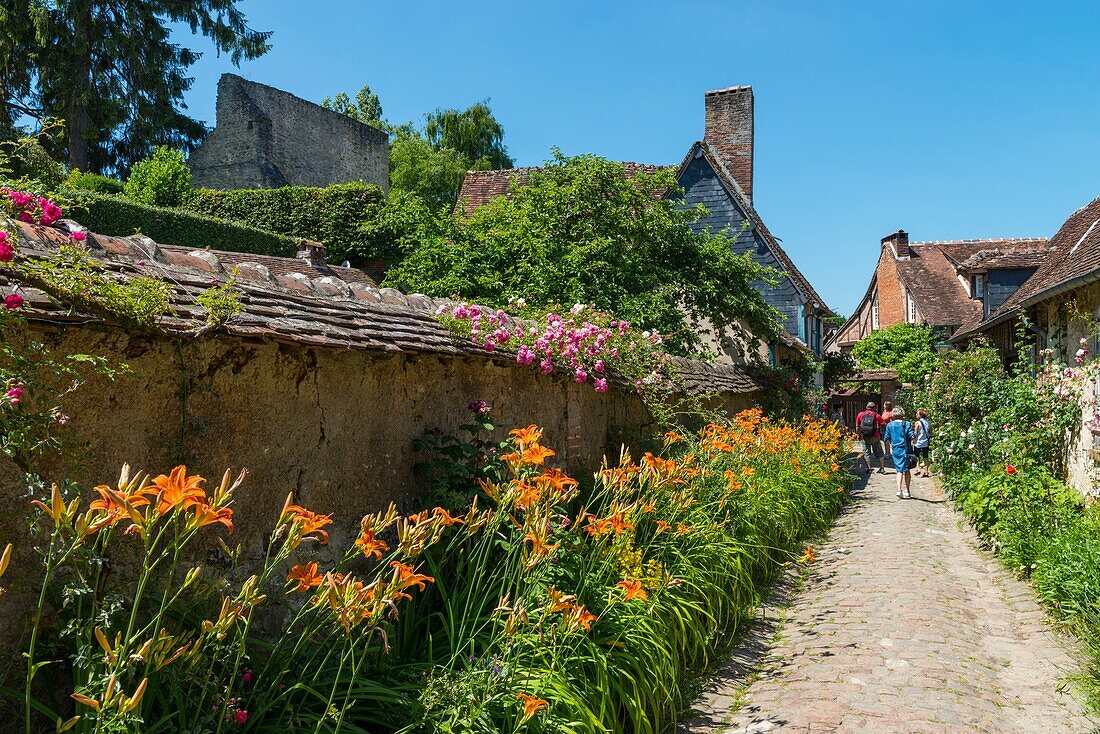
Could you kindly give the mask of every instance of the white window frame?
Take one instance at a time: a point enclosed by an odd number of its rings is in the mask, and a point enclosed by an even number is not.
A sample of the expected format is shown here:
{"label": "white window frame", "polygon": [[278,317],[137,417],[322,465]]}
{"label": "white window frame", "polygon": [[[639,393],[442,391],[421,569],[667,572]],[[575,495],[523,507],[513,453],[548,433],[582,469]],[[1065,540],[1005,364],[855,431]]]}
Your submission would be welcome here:
{"label": "white window frame", "polygon": [[908,291],[906,294],[907,304],[907,321],[910,323],[916,323],[917,319],[917,315],[915,301],[912,296]]}
{"label": "white window frame", "polygon": [[879,309],[878,297],[877,292],[873,295],[871,306],[871,317],[872,323],[871,325],[872,331],[876,331],[880,328]]}
{"label": "white window frame", "polygon": [[984,300],[986,292],[985,283],[985,274],[977,274],[974,279],[974,298],[980,300]]}

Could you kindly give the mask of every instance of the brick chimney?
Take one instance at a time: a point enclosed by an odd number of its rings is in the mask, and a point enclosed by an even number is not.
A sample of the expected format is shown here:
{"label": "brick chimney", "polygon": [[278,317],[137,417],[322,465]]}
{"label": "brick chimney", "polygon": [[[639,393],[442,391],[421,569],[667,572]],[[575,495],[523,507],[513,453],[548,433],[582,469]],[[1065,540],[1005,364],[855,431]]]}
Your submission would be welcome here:
{"label": "brick chimney", "polygon": [[325,257],[326,247],[321,243],[307,240],[303,240],[298,242],[296,257],[307,262],[314,267],[319,267],[325,265]]}
{"label": "brick chimney", "polygon": [[752,203],[753,195],[754,119],[754,100],[751,86],[738,86],[705,92],[705,131],[704,140],[719,152],[722,161]]}
{"label": "brick chimney", "polygon": [[911,254],[909,246],[909,237],[906,231],[900,229],[895,232],[888,235],[880,240],[883,247],[888,245],[892,248],[894,255],[897,259],[908,259]]}

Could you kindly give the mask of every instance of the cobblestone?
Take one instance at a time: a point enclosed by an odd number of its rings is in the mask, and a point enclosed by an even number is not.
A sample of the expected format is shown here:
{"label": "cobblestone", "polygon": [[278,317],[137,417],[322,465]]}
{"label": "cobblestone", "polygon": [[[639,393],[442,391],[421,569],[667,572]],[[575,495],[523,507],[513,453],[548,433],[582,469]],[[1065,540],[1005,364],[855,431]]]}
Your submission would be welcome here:
{"label": "cobblestone", "polygon": [[1071,644],[1053,630],[1029,588],[980,550],[973,532],[962,524],[932,480],[914,479],[912,500],[897,500],[893,473],[862,478],[852,490],[853,500],[838,519],[826,540],[813,548],[818,559],[807,568],[804,580],[792,573],[779,584],[770,607],[714,676],[679,728],[680,734],[748,734],[758,732],[852,733],[1019,732],[1100,733],[1062,684],[1077,668]]}

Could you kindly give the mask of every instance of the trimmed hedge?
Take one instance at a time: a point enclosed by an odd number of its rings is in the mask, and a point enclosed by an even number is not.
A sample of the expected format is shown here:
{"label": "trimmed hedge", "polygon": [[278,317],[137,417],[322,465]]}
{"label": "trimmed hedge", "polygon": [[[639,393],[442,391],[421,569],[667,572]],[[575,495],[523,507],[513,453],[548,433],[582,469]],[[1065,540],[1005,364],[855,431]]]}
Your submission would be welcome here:
{"label": "trimmed hedge", "polygon": [[68,187],[105,194],[122,194],[125,185],[120,181],[94,173],[73,170],[66,178],[64,182]]}
{"label": "trimmed hedge", "polygon": [[345,183],[321,188],[294,186],[273,189],[195,190],[182,206],[186,209],[204,215],[232,220],[297,238],[303,238],[322,242],[328,250],[328,261],[337,263],[347,258],[353,258],[362,248],[363,235],[359,226],[378,220],[387,206],[386,195],[380,187],[363,183]]}
{"label": "trimmed hedge", "polygon": [[118,196],[83,191],[72,191],[72,202],[66,207],[68,215],[93,231],[107,235],[126,236],[140,232],[160,243],[192,247],[199,249],[205,248],[277,256],[294,256],[297,249],[297,239],[247,225],[177,209],[158,207],[134,202]]}

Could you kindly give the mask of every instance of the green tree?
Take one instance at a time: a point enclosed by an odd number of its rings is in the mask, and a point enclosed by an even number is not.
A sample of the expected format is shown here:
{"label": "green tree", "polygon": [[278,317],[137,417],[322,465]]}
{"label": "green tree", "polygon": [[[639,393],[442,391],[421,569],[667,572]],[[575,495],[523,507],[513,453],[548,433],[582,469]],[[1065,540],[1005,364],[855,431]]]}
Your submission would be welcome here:
{"label": "green tree", "polygon": [[157,206],[176,207],[181,205],[191,190],[191,175],[182,152],[165,146],[156,147],[152,156],[135,164],[123,191],[130,199]]}
{"label": "green tree", "polygon": [[227,53],[234,63],[258,57],[268,50],[270,33],[251,30],[234,0],[7,0],[0,11],[0,50],[17,52],[17,57],[5,55],[3,83],[9,124],[15,114],[65,119],[66,133],[60,153],[73,168],[96,172],[125,172],[135,162],[148,156],[157,145],[189,150],[206,134],[203,124],[183,113],[183,96],[194,80],[186,73],[201,55],[175,42],[170,27],[181,24],[210,39],[219,53]]}
{"label": "green tree", "polygon": [[398,133],[391,142],[389,160],[391,189],[396,192],[400,191],[417,195],[434,208],[448,210],[453,207],[466,172],[469,168],[468,161],[456,151],[447,148],[437,149],[417,133],[412,134]]}
{"label": "green tree", "polygon": [[354,103],[347,93],[341,92],[336,94],[333,98],[326,97],[321,101],[321,106],[339,113],[344,114],[366,124],[376,127],[382,127],[383,109],[378,95],[372,92],[369,85],[365,85],[356,93]]}
{"label": "green tree", "polygon": [[934,335],[931,326],[902,323],[886,329],[874,332],[856,343],[853,354],[860,369],[879,368],[892,368],[898,371],[902,383],[923,384],[935,369],[939,361],[934,346]]}
{"label": "green tree", "polygon": [[671,350],[685,354],[700,346],[699,334],[704,321],[721,330],[735,330],[745,323],[759,336],[777,334],[775,314],[751,283],[768,275],[746,255],[734,255],[723,233],[696,232],[691,226],[706,212],[702,207],[687,208],[681,202],[653,193],[678,190],[671,170],[627,178],[621,164],[590,155],[568,158],[557,151],[544,169],[531,174],[525,186],[514,186],[510,197],[501,197],[476,211],[463,225],[451,218],[450,231],[423,239],[405,260],[388,273],[387,280],[434,296],[461,296],[488,305],[505,306],[510,297],[523,297],[530,307],[569,307],[578,302],[595,305],[643,328],[660,330]]}
{"label": "green tree", "polygon": [[425,115],[423,128],[419,128],[412,122],[397,124],[384,121],[381,102],[368,85],[364,85],[352,101],[347,93],[342,92],[322,100],[323,106],[384,130],[390,135],[390,183],[392,190],[416,194],[435,209],[451,209],[455,204],[466,171],[509,168],[514,165],[504,144],[504,128],[494,116],[487,101],[479,102],[466,109],[438,109]]}
{"label": "green tree", "polygon": [[475,104],[464,110],[451,109],[445,110],[438,109],[426,116],[424,134],[429,143],[438,150],[447,149],[456,151],[466,159],[468,167],[477,170],[503,169],[513,167],[514,162],[508,155],[503,141],[504,131],[502,126],[493,115],[487,100]]}

